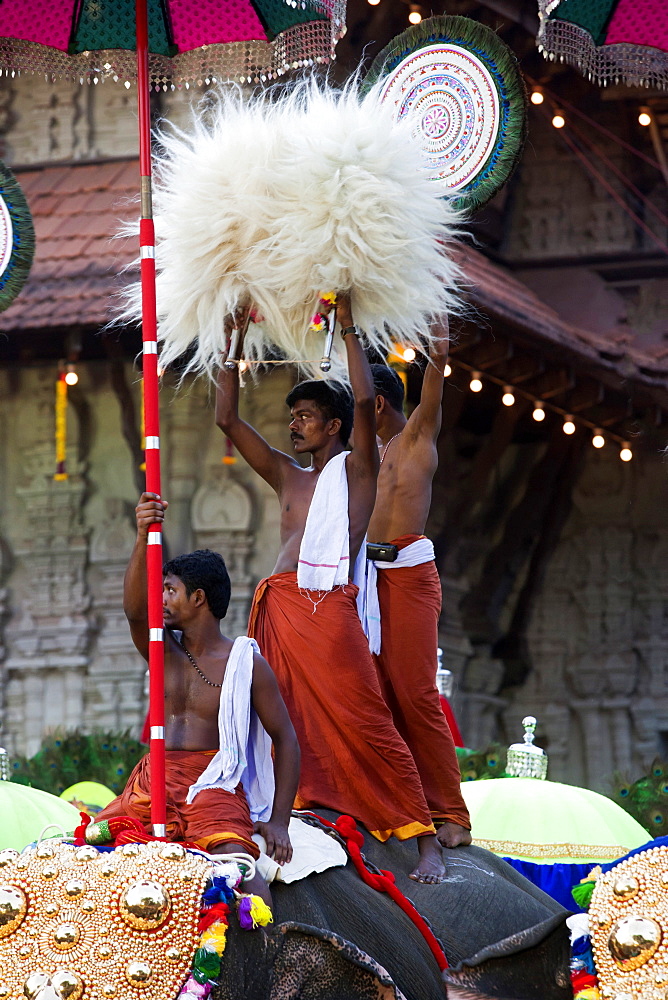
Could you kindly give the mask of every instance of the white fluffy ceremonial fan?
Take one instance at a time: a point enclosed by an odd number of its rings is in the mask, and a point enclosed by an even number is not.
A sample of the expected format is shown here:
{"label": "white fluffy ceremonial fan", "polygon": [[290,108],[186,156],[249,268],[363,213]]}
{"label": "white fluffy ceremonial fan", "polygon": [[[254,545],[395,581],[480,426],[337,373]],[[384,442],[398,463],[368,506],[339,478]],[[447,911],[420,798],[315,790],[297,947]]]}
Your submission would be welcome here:
{"label": "white fluffy ceremonial fan", "polygon": [[[351,291],[354,320],[364,330],[371,345],[386,353],[398,342],[422,351],[430,338],[429,321],[458,307],[453,289],[459,273],[447,250],[459,217],[425,173],[418,146],[406,124],[397,122],[374,88],[362,98],[353,85],[341,92],[310,82],[278,96],[270,92],[247,98],[237,91],[223,93],[187,133],[175,130],[161,136],[165,152],[157,163],[155,191],[157,291],[161,364],[167,366],[189,351],[187,370],[212,374],[225,348],[224,318],[241,306],[252,305],[262,320],[249,326],[244,349],[246,359],[261,359],[277,349],[290,360],[299,359],[316,373],[323,348],[323,337],[308,330],[321,293]],[[140,317],[140,288],[129,288],[124,320]],[[341,342],[335,339],[331,377],[345,375]]]}

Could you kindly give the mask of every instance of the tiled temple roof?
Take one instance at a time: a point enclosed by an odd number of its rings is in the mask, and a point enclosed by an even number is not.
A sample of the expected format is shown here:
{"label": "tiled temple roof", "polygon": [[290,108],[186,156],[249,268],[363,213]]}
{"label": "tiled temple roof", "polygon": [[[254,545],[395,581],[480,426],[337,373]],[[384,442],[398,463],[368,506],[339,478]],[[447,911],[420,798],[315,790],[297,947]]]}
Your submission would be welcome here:
{"label": "tiled temple roof", "polygon": [[[33,215],[37,245],[34,263],[29,279],[17,299],[0,317],[0,332],[14,336],[50,328],[101,327],[111,318],[111,299],[119,283],[119,273],[138,256],[135,240],[114,238],[121,222],[138,214],[139,167],[136,159],[83,164],[53,165],[16,171]],[[607,338],[569,324],[510,272],[470,247],[463,250],[465,272],[470,282],[468,296],[478,310],[542,353],[562,363],[570,361],[604,378],[608,377],[620,383],[634,382],[665,393],[668,376],[668,348],[636,348],[630,335]]]}

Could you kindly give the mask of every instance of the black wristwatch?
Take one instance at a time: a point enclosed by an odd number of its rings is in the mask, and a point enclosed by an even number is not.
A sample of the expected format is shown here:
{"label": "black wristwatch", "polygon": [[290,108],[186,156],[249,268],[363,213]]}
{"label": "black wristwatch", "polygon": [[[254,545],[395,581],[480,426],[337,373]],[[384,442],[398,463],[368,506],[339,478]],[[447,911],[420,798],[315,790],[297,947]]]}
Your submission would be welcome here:
{"label": "black wristwatch", "polygon": [[352,325],[342,329],[341,332],[341,337],[344,338],[348,335],[354,335],[359,337],[359,333],[358,329],[356,325]]}

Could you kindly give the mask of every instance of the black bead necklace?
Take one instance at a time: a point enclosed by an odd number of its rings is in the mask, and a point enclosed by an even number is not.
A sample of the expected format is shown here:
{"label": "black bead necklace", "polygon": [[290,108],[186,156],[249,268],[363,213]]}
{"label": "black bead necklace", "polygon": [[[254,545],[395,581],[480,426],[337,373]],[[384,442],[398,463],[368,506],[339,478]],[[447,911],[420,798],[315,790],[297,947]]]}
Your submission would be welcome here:
{"label": "black bead necklace", "polygon": [[199,667],[194,657],[185,646],[181,638],[180,644],[193,667],[204,681],[209,685],[218,688],[222,688],[224,682],[218,683],[213,682],[206,677]]}

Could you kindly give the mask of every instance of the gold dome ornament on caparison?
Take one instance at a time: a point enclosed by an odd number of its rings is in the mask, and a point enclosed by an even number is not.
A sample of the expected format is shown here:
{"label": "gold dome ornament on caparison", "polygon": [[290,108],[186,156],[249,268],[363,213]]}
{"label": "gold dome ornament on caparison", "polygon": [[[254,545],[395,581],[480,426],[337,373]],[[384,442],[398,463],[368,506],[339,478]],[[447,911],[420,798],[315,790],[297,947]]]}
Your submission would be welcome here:
{"label": "gold dome ornament on caparison", "polygon": [[606,1000],[667,1000],[668,992],[668,901],[666,890],[668,883],[668,848],[662,846],[639,851],[596,879],[589,909],[589,920],[593,951],[601,996]]}
{"label": "gold dome ornament on caparison", "polygon": [[104,855],[90,845],[78,848],[55,841],[20,854],[1,852],[0,867],[0,1000],[159,1000],[176,995],[187,976],[199,939],[198,925],[201,897],[211,870],[210,862],[177,846],[163,843],[129,844]]}

